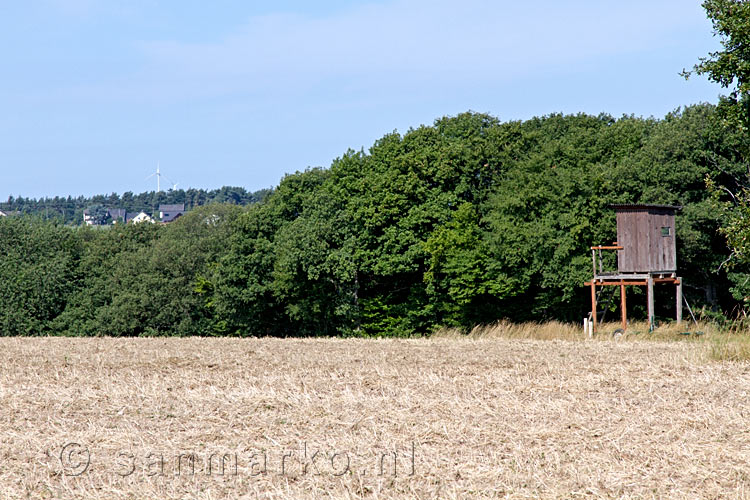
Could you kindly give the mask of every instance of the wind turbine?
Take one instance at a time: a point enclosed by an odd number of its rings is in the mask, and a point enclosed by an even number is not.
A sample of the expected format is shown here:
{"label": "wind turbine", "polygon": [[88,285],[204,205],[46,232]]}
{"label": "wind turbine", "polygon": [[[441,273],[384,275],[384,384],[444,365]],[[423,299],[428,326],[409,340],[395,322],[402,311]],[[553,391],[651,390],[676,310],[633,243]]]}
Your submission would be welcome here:
{"label": "wind turbine", "polygon": [[161,192],[160,185],[161,174],[160,171],[160,164],[158,161],[157,164],[156,172],[151,174],[152,175],[147,176],[145,180],[147,180],[154,176],[156,176],[157,180],[157,192]]}
{"label": "wind turbine", "polygon": [[166,181],[170,184],[172,184],[172,190],[175,191],[177,191],[176,190],[178,183],[174,183],[170,180],[164,176],[165,181]]}

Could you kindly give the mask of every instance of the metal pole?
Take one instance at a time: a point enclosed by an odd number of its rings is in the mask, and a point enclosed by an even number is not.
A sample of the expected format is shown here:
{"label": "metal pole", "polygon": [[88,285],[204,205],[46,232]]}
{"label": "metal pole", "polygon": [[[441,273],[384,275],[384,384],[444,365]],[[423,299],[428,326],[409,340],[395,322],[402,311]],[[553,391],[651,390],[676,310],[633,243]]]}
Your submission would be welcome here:
{"label": "metal pole", "polygon": [[649,331],[653,331],[654,327],[654,289],[653,287],[654,283],[653,276],[649,275],[647,283],[647,295],[648,311]]}
{"label": "metal pole", "polygon": [[595,330],[597,325],[597,314],[596,307],[597,309],[596,293],[596,287],[595,282],[596,281],[592,280],[591,285],[591,290],[592,312],[592,318],[591,329],[592,335]]}
{"label": "metal pole", "polygon": [[676,287],[676,321],[679,325],[682,321],[682,281],[680,277],[678,283]]}
{"label": "metal pole", "polygon": [[621,305],[621,326],[624,332],[627,327],[627,319],[626,296],[626,290],[625,286],[622,282],[620,285]]}
{"label": "metal pole", "polygon": [[686,298],[687,297],[683,297],[684,302],[697,328],[698,325],[697,321],[689,304]]}

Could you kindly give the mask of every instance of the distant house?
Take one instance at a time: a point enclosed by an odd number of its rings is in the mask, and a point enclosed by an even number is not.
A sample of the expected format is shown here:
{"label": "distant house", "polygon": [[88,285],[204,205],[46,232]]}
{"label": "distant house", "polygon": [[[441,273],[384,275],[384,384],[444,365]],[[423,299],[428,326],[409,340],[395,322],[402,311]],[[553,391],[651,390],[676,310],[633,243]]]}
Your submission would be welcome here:
{"label": "distant house", "polygon": [[[156,222],[155,218],[143,211],[137,212],[129,212],[122,208],[113,208],[105,209],[100,206],[98,207],[91,207],[83,211],[83,218],[84,224],[91,226],[99,226],[111,224],[116,224],[121,221],[125,223]],[[185,204],[166,204],[159,206],[159,218],[163,223],[167,223],[171,222],[180,216],[185,212]]]}
{"label": "distant house", "polygon": [[128,214],[125,209],[119,208],[90,207],[83,211],[83,220],[85,225],[92,226],[103,226],[111,224],[115,224],[120,220],[124,222],[127,221],[128,216],[131,216],[135,214]]}
{"label": "distant house", "polygon": [[164,223],[168,223],[173,221],[177,218],[181,216],[185,211],[185,204],[166,204],[159,206],[159,216],[160,220]]}
{"label": "distant house", "polygon": [[94,225],[98,225],[98,221],[96,217],[87,209],[86,208],[83,212],[83,218],[84,224],[90,226]]}
{"label": "distant house", "polygon": [[129,224],[131,222],[135,224],[140,223],[146,222],[155,223],[155,220],[146,213],[142,211],[136,215],[132,217],[127,218],[126,220]]}
{"label": "distant house", "polygon": [[128,214],[125,209],[119,208],[113,209],[108,209],[108,215],[112,220],[113,224],[120,220],[126,223]]}

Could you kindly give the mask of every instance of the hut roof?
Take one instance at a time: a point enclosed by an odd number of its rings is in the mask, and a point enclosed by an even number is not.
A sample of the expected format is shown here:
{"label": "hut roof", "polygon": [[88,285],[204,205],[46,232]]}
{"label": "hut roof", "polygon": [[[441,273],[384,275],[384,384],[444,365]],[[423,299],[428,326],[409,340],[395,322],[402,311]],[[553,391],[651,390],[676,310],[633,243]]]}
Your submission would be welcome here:
{"label": "hut roof", "polygon": [[624,209],[628,210],[651,209],[663,209],[679,211],[682,210],[682,206],[673,205],[651,204],[610,204],[609,207],[616,210]]}

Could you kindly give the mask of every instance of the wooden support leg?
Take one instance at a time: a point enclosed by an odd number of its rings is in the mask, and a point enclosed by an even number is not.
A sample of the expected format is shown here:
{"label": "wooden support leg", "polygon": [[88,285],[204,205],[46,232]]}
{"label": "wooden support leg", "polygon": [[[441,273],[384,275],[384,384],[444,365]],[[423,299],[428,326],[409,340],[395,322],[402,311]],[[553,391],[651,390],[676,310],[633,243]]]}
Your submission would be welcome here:
{"label": "wooden support leg", "polygon": [[647,283],[647,296],[649,331],[653,331],[654,321],[654,281],[652,276],[649,276]]}
{"label": "wooden support leg", "polygon": [[627,319],[626,296],[626,289],[624,284],[620,284],[621,306],[621,326],[624,332],[627,327]]}
{"label": "wooden support leg", "polygon": [[676,287],[676,321],[679,325],[682,321],[682,279],[680,278],[678,283]]}
{"label": "wooden support leg", "polygon": [[597,310],[596,295],[596,287],[595,282],[596,281],[592,280],[591,285],[591,291],[592,313],[592,325],[591,323],[592,334],[596,330],[597,322],[597,315],[596,308]]}

